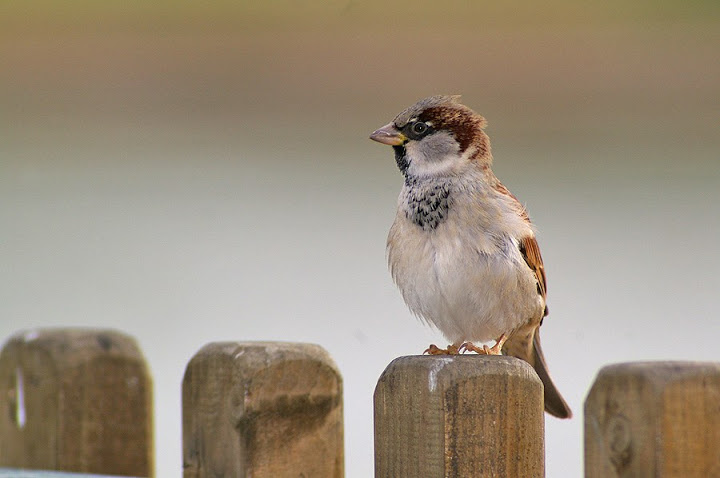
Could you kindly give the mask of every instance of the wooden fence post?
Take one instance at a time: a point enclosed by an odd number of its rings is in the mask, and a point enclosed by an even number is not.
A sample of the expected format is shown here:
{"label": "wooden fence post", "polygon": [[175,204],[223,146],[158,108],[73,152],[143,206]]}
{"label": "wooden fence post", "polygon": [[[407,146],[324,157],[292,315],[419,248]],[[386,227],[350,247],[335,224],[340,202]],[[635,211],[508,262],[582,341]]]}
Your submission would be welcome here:
{"label": "wooden fence post", "polygon": [[668,362],[618,364],[605,367],[600,371],[585,402],[585,478],[640,477],[667,478],[673,477],[703,478],[720,476],[720,364],[712,363]]}
{"label": "wooden fence post", "polygon": [[153,476],[152,413],[151,381],[145,361],[133,338],[115,331],[88,329],[43,329],[19,333],[11,337],[0,354],[0,466],[24,468],[86,472],[118,475]]}
{"label": "wooden fence post", "polygon": [[543,385],[533,369],[524,361],[506,356],[461,355],[457,356],[413,356],[397,358],[389,365],[379,379],[375,392],[375,478],[413,477],[436,478],[489,477],[498,478],[536,478],[544,476],[544,444]]}
{"label": "wooden fence post", "polygon": [[319,477],[340,478],[344,476],[342,384],[339,371],[326,351],[317,345],[270,342],[226,342],[206,344],[189,362],[183,382],[183,465],[185,478],[214,477]]}

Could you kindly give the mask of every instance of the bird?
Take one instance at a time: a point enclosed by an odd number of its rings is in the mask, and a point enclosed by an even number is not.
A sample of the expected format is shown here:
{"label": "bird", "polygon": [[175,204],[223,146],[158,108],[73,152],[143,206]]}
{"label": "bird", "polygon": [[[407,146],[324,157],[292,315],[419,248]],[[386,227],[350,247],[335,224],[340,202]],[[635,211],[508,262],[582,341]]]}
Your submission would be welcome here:
{"label": "bird", "polygon": [[[459,95],[438,95],[424,98],[401,112],[389,123],[373,132],[370,139],[393,147],[396,164],[404,178],[398,200],[395,218],[388,235],[386,252],[391,275],[410,311],[424,321],[438,329],[451,344],[442,349],[433,344],[425,352],[431,354],[455,354],[471,352],[499,355],[503,353],[526,361],[534,368],[544,385],[544,406],[548,413],[559,418],[571,418],[572,412],[550,377],[541,346],[539,329],[548,313],[546,275],[535,232],[526,209],[493,173],[490,140],[484,130],[487,124],[485,118],[461,103]],[[493,340],[493,347],[475,345]]]}

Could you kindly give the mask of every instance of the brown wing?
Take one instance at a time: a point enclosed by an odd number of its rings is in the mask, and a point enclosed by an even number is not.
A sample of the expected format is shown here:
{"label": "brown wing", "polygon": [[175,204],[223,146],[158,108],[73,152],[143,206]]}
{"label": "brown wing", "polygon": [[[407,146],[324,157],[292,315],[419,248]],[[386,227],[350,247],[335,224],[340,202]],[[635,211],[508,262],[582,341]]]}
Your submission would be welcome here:
{"label": "brown wing", "polygon": [[[547,291],[546,277],[543,262],[537,241],[534,236],[527,236],[520,241],[520,250],[526,262],[530,268],[536,275],[538,282],[538,292],[545,300]],[[548,310],[546,306],[544,315],[547,315]]]}
{"label": "brown wing", "polygon": [[[539,328],[533,328],[529,330],[525,328],[516,336],[510,336],[503,349],[506,353],[526,360],[533,366],[544,385],[544,401],[545,411],[559,418],[572,418],[572,412],[554,384],[549,375],[540,342]],[[538,285],[538,292],[545,300],[546,294],[546,278],[542,259],[537,241],[534,236],[529,236],[520,241],[520,250],[527,264],[537,277]],[[545,317],[548,313],[548,309],[546,305],[544,312]]]}
{"label": "brown wing", "polygon": [[[524,259],[530,268],[535,273],[538,283],[538,292],[545,300],[547,291],[546,279],[543,262],[538,243],[534,236],[527,236],[520,241],[519,247]],[[515,203],[522,218],[529,224],[530,220],[526,210],[515,196],[497,179],[494,188],[503,195],[509,196]],[[549,312],[546,306],[544,316]]]}

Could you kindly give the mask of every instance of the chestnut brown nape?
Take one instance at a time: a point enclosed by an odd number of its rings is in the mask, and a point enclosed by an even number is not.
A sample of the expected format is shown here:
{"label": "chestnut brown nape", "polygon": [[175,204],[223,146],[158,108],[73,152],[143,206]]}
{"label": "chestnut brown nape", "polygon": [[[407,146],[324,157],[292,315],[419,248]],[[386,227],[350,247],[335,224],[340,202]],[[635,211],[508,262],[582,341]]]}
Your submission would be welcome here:
{"label": "chestnut brown nape", "polygon": [[484,117],[476,113],[471,109],[459,104],[451,104],[428,108],[419,114],[420,121],[430,122],[436,130],[443,130],[450,131],[458,142],[460,146],[460,151],[463,152],[472,145],[478,148],[478,156],[485,157],[490,153],[490,145],[488,137],[482,129],[488,124]]}

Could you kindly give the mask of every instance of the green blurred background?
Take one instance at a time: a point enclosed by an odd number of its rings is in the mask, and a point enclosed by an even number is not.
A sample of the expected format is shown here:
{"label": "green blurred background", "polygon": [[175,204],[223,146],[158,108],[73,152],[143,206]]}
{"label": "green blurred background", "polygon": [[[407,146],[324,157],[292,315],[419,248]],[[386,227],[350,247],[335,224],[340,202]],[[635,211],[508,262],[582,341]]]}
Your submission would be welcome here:
{"label": "green blurred background", "polygon": [[551,372],[577,414],[571,422],[547,419],[547,477],[580,476],[582,468],[582,402],[598,368],[610,362],[650,359],[720,360],[717,300],[720,281],[720,1],[499,2],[359,2],[348,0],[309,2],[54,2],[5,2],[0,8],[0,258],[0,337],[24,328],[69,325],[116,327],[137,336],[146,354],[155,378],[157,476],[181,474],[180,383],[186,361],[206,342],[217,340],[289,340],[321,343],[335,357],[345,377],[347,477],[372,475],[372,390],[382,370],[395,356],[418,353],[441,336],[411,318],[385,270],[384,245],[401,182],[389,149],[367,141],[368,134],[418,98],[439,93],[462,93],[464,102],[488,118],[497,174],[527,206],[536,224],[548,274],[550,315],[542,331]]}

